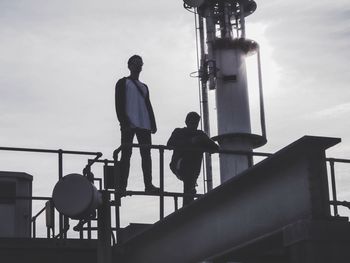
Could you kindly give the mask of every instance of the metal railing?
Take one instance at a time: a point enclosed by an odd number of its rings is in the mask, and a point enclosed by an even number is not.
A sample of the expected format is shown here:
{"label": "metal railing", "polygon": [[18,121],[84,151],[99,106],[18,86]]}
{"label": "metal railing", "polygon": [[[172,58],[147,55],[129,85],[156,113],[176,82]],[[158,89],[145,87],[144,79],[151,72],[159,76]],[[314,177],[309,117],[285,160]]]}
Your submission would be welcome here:
{"label": "metal railing", "polygon": [[[91,159],[86,167],[90,168],[94,161],[98,160],[103,154],[100,152],[77,151],[65,150],[61,149],[55,150],[51,149],[29,148],[5,147],[0,147],[0,151],[22,152],[41,153],[57,154],[58,160],[57,159],[58,165],[58,181],[63,177],[63,157],[66,153],[66,155],[86,155],[90,156],[92,155],[96,157],[92,160]],[[62,238],[66,238],[66,235],[63,233],[65,228],[67,228],[68,222],[69,219],[61,214],[59,214],[59,232]],[[45,209],[45,207],[39,211],[34,217],[32,217],[31,221],[33,225],[33,236],[36,237],[36,220],[38,216],[42,214]],[[51,197],[20,197],[18,196],[14,199],[21,199],[42,200],[51,200]],[[13,197],[7,197],[7,198],[13,199]]]}
{"label": "metal railing", "polygon": [[[115,231],[116,237],[119,238],[120,224],[120,208],[122,196],[116,186],[114,190],[102,189],[102,178],[96,178],[92,175],[91,170],[92,165],[99,163],[106,165],[114,165],[116,160],[99,159],[103,155],[98,152],[68,151],[62,150],[33,149],[27,148],[20,148],[0,147],[0,150],[11,151],[36,152],[45,153],[53,153],[58,154],[58,179],[63,178],[63,154],[91,155],[95,155],[95,159],[88,159],[88,163],[83,170],[83,174],[92,182],[99,182],[98,188],[102,192],[107,193],[108,197],[108,208],[115,206],[115,227],[111,227],[111,231]],[[130,145],[121,145],[115,152],[115,158],[117,159],[123,147],[132,147],[137,148],[146,147],[159,152],[159,179],[160,193],[149,193],[142,191],[126,191],[126,196],[159,196],[159,219],[164,219],[164,198],[169,197],[174,198],[174,210],[179,210],[179,199],[184,197],[183,193],[165,191],[164,178],[164,151],[173,149],[163,145],[148,145],[132,144]],[[350,163],[350,159],[326,158],[326,162],[329,163],[329,176],[331,180],[330,188],[332,189],[330,204],[333,208],[335,218],[339,216],[338,207],[343,206],[350,209],[350,202],[344,201],[338,201],[337,197],[335,163]],[[69,219],[60,214],[59,217],[59,223],[58,234],[55,236],[55,227],[47,226],[47,238],[67,238],[67,232],[69,229]],[[224,154],[246,155],[249,161],[255,157],[268,157],[272,155],[271,153],[237,151],[221,150],[217,153]],[[85,222],[88,226],[79,228],[79,238],[84,239],[84,232],[87,232],[87,238],[92,240],[92,231],[97,231],[99,227],[93,227],[90,221],[98,221],[98,219],[94,218]],[[36,222],[38,217],[43,215],[45,210],[45,206],[31,218],[32,230],[32,237],[36,239]],[[51,197],[31,197],[25,196],[7,197],[1,196],[2,199],[25,199],[47,201],[51,201]],[[114,195],[114,200],[110,200],[110,195]],[[202,194],[196,194],[195,197],[199,198]],[[116,238],[112,235],[115,244]],[[190,149],[181,148],[184,150],[194,150]],[[251,161],[250,166],[254,165]],[[52,236],[50,232],[52,230]]]}
{"label": "metal railing", "polygon": [[332,199],[334,199],[330,201],[330,204],[333,205],[334,216],[338,217],[339,215],[338,210],[338,206],[342,206],[346,207],[350,209],[350,202],[344,201],[339,202],[337,198],[336,180],[335,169],[335,164],[338,163],[346,163],[350,164],[350,160],[348,159],[331,158],[327,158],[326,160],[329,164],[330,170],[331,186],[332,192]]}

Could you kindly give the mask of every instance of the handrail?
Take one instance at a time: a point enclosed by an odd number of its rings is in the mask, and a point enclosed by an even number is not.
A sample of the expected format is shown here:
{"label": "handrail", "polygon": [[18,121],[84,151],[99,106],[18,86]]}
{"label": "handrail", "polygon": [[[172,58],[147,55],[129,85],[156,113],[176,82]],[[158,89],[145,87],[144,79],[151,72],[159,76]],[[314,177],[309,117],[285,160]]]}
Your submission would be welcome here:
{"label": "handrail", "polygon": [[38,213],[31,218],[32,225],[33,237],[34,239],[36,236],[36,220],[39,215],[40,215],[45,211],[46,207],[44,206]]}
{"label": "handrail", "polygon": [[32,222],[35,221],[36,218],[45,211],[45,207],[43,207],[36,215],[32,216],[31,220]]}
{"label": "handrail", "polygon": [[98,152],[95,158],[93,159],[88,159],[88,163],[85,167],[86,170],[90,169],[92,165],[96,162],[100,161],[99,159],[102,155],[102,153]]}
{"label": "handrail", "polygon": [[56,150],[50,149],[29,148],[8,147],[0,147],[0,151],[13,151],[28,152],[32,152],[51,153],[62,153],[67,154],[86,155],[101,155],[102,157],[102,153],[100,152],[79,151],[64,150],[60,149]]}
{"label": "handrail", "polygon": [[[142,195],[153,196],[159,196],[159,193],[150,193],[142,191],[126,191],[125,194],[127,196],[138,195],[138,196]],[[187,194],[176,192],[172,192],[164,191],[163,194],[164,196],[171,197],[183,197],[187,195]],[[190,194],[193,196],[198,197],[200,197],[204,194],[193,194],[195,195]],[[114,193],[116,191],[112,190],[105,190],[110,193]]]}
{"label": "handrail", "polygon": [[41,197],[25,196],[12,196],[0,195],[0,199],[7,200],[19,199],[20,200],[36,200],[47,201],[52,200],[52,197]]}
{"label": "handrail", "polygon": [[[189,147],[171,147],[163,145],[158,145],[138,144],[123,144],[117,148],[114,152],[115,154],[119,154],[124,147],[130,147],[147,148],[154,149],[173,150],[177,149],[175,150],[193,151],[197,151],[202,150],[203,152],[207,149],[203,148],[194,148],[196,149]],[[222,149],[217,150],[215,153],[229,154],[246,155],[251,155],[258,156],[267,157],[272,155],[272,153],[254,152],[248,151],[230,150]],[[101,162],[103,162],[102,159]]]}
{"label": "handrail", "polygon": [[350,163],[350,159],[332,158],[326,158],[326,161],[329,162],[330,168],[331,185],[332,191],[332,196],[333,200],[329,202],[332,206],[333,205],[334,212],[334,216],[338,217],[339,216],[338,211],[338,207],[339,205],[344,206],[346,206],[344,202],[340,203],[337,199],[336,179],[335,176],[335,163]]}
{"label": "handrail", "polygon": [[333,158],[326,158],[326,161],[332,162],[333,160],[333,162],[346,163],[350,163],[350,159]]}

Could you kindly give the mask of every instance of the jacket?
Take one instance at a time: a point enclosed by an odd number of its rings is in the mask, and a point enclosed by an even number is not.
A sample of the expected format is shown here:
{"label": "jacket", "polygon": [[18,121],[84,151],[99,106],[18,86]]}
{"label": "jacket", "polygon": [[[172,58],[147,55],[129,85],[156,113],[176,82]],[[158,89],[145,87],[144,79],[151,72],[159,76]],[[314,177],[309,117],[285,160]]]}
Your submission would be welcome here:
{"label": "jacket", "polygon": [[[173,147],[174,150],[170,164],[170,168],[178,177],[178,172],[183,173],[181,172],[189,173],[195,176],[199,175],[201,169],[201,165],[203,156],[203,152],[208,152],[212,153],[218,151],[219,147],[215,142],[208,137],[206,133],[200,130],[192,130],[186,127],[184,128],[176,128],[173,132],[167,143],[167,146]],[[181,158],[181,166],[177,167],[178,162]],[[177,171],[178,168],[182,171]],[[192,150],[185,150],[190,149]]]}

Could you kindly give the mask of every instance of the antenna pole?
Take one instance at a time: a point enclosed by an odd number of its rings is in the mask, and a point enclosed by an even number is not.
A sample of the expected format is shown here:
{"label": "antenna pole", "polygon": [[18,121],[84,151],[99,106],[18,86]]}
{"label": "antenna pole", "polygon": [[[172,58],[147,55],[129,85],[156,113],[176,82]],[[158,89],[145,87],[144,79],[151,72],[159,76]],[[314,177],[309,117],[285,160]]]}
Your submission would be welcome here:
{"label": "antenna pole", "polygon": [[[201,100],[202,106],[202,113],[203,127],[206,134],[210,137],[210,130],[208,98],[208,94],[207,83],[208,79],[207,68],[207,64],[205,51],[205,47],[204,40],[205,42],[204,29],[204,18],[197,13],[196,15],[198,18],[199,25],[198,30],[199,30],[200,52],[200,58],[201,56],[200,64],[199,77],[200,77],[202,101]],[[206,177],[207,191],[211,191],[213,187],[212,178],[212,162],[210,153],[205,153],[205,159]]]}

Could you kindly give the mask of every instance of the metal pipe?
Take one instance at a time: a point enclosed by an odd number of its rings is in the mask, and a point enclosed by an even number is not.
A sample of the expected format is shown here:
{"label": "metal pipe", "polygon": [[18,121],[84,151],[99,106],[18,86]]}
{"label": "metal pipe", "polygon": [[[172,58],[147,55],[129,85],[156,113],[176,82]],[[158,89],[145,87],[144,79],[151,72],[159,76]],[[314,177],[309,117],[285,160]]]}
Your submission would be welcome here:
{"label": "metal pipe", "polygon": [[[206,59],[204,43],[205,39],[204,34],[204,18],[198,15],[199,27],[198,26],[199,31],[200,47],[201,55],[201,66],[200,70],[201,74],[200,78],[201,86],[202,107],[203,115],[202,113],[203,127],[205,132],[210,138],[210,123],[208,97],[207,83],[208,75],[207,77]],[[205,153],[205,161],[206,181],[207,191],[211,191],[213,187],[212,178],[212,162],[210,153]]]}
{"label": "metal pipe", "polygon": [[33,234],[33,238],[36,238],[36,218],[34,218],[34,220],[32,222]]}
{"label": "metal pipe", "polygon": [[175,211],[179,210],[178,209],[178,197],[174,196],[174,203]]}
{"label": "metal pipe", "polygon": [[121,199],[119,195],[117,194],[116,189],[114,193],[115,203],[115,222],[116,226],[115,227],[115,231],[117,239],[117,243],[120,243],[120,238],[119,234],[120,226],[120,211]]}
{"label": "metal pipe", "polygon": [[[41,209],[36,215],[32,217],[32,221],[36,219],[39,215],[43,213],[44,210],[45,212],[45,207]],[[26,199],[32,199],[27,197],[26,197]]]}
{"label": "metal pipe", "polygon": [[350,159],[346,159],[334,158],[328,158],[325,160],[330,161],[342,163],[350,163]]}
{"label": "metal pipe", "polygon": [[164,149],[159,149],[160,161],[160,197],[160,220],[164,218]]}
{"label": "metal pipe", "polygon": [[209,82],[209,89],[215,89],[216,85],[215,81],[216,73],[216,63],[214,57],[213,50],[213,46],[215,39],[215,25],[213,21],[213,11],[209,8],[207,9],[208,15],[206,18],[207,36],[207,40],[208,60]]}
{"label": "metal pipe", "polygon": [[331,177],[332,193],[334,204],[333,203],[334,211],[334,216],[339,216],[338,212],[337,201],[336,184],[335,178],[334,161],[332,160],[329,161],[330,165]]}
{"label": "metal pipe", "polygon": [[248,155],[247,153],[248,165],[248,167],[252,167],[253,165],[253,156],[251,151]]}
{"label": "metal pipe", "polygon": [[258,45],[257,54],[258,73],[259,91],[260,109],[260,118],[261,122],[262,136],[266,139],[267,137],[266,132],[265,115],[264,104],[262,78],[261,61],[260,52],[260,48]]}
{"label": "metal pipe", "polygon": [[[126,196],[134,196],[132,195],[139,196],[144,196],[142,195],[149,196],[160,196],[160,194],[158,193],[149,193],[142,191],[126,191]],[[183,193],[175,192],[165,192],[167,191],[163,192],[163,196],[166,197],[183,197],[184,195]],[[196,194],[191,196],[197,197],[197,198],[202,196],[202,194]],[[114,193],[114,190],[105,190],[111,193]]]}
{"label": "metal pipe", "polygon": [[225,2],[224,5],[224,26],[223,24],[224,30],[224,34],[225,32],[224,38],[229,39],[231,38],[231,25],[230,18],[231,16],[229,8],[229,3]]}
{"label": "metal pipe", "polygon": [[[59,150],[58,151],[58,180],[61,180],[63,177],[63,154],[61,149]],[[64,215],[61,213],[59,213],[59,233],[63,233],[64,225]],[[64,234],[62,234],[61,236],[60,234],[60,239],[64,238]]]}
{"label": "metal pipe", "polygon": [[111,263],[112,259],[111,242],[111,224],[110,201],[110,194],[105,191],[101,191],[103,204],[98,208],[98,215],[97,226],[98,230],[97,251],[97,263]]}
{"label": "metal pipe", "polygon": [[31,152],[50,153],[61,153],[59,152],[66,154],[86,155],[97,155],[101,154],[101,155],[103,154],[99,152],[95,152],[77,151],[71,151],[59,149],[59,150],[46,149],[30,148],[26,148],[8,147],[0,147],[0,150],[3,151],[14,151],[27,152]]}
{"label": "metal pipe", "polygon": [[[50,197],[39,197],[23,196],[8,196],[2,195],[1,194],[0,199],[13,200],[39,200],[43,201],[52,200],[52,198]],[[39,213],[43,212],[41,211],[39,212],[37,213]]]}
{"label": "metal pipe", "polygon": [[239,37],[244,38],[246,37],[245,30],[245,20],[244,9],[242,4],[240,4],[240,17],[239,21],[241,26],[240,29],[241,27],[241,36]]}
{"label": "metal pipe", "polygon": [[87,224],[88,230],[87,232],[88,240],[91,240],[91,220],[88,220]]}
{"label": "metal pipe", "polygon": [[[98,161],[98,160],[102,155],[102,153],[98,153],[96,157],[93,159],[88,159],[88,163],[85,168],[87,170],[91,169],[92,165],[96,162]],[[103,160],[102,162],[104,162]]]}

